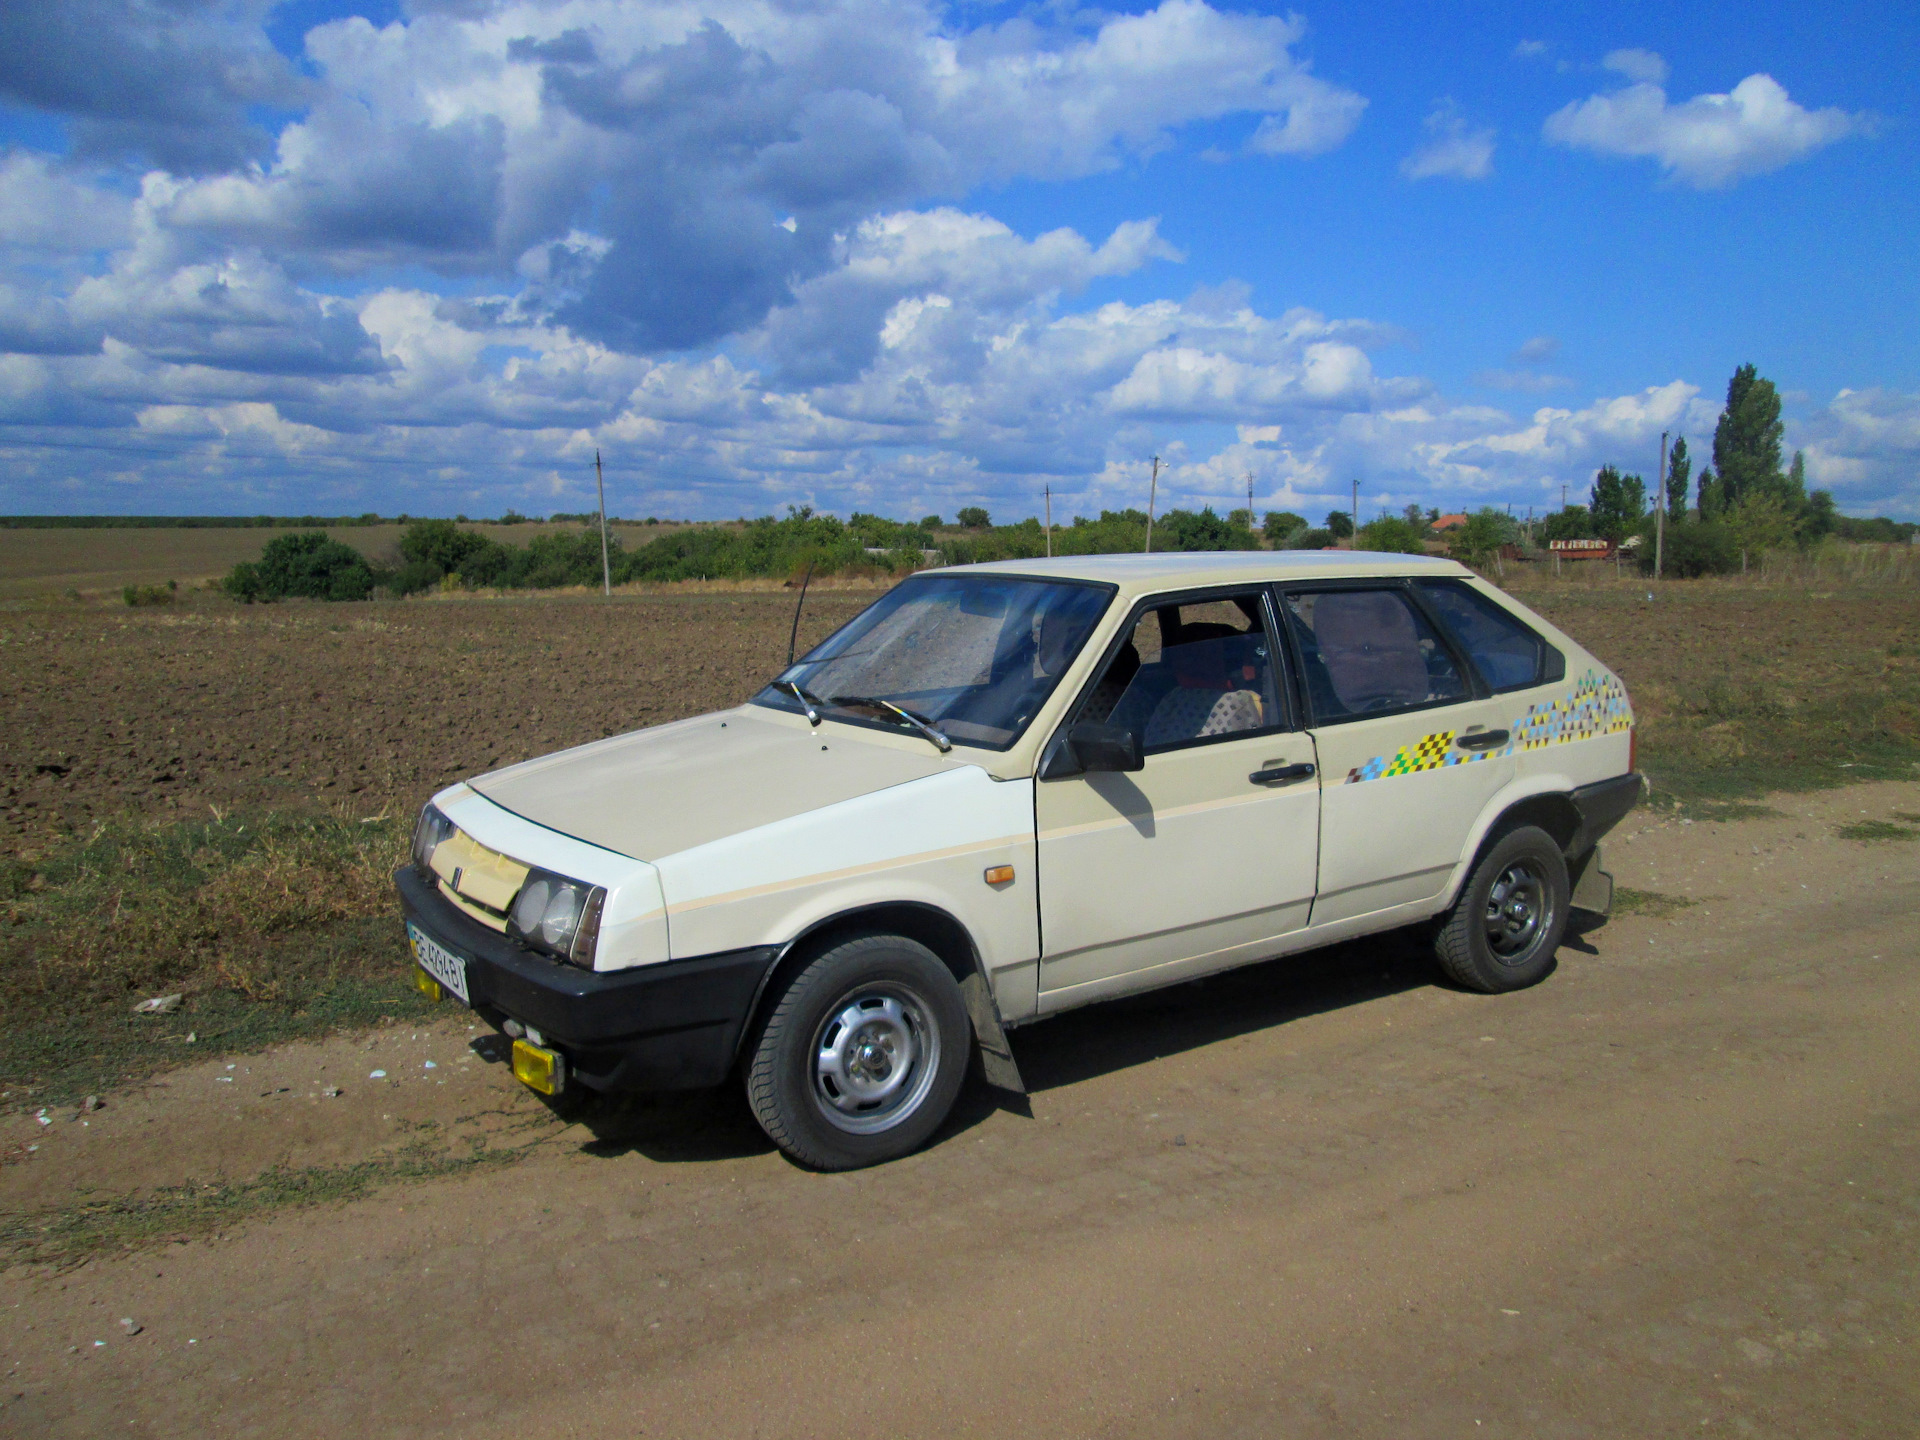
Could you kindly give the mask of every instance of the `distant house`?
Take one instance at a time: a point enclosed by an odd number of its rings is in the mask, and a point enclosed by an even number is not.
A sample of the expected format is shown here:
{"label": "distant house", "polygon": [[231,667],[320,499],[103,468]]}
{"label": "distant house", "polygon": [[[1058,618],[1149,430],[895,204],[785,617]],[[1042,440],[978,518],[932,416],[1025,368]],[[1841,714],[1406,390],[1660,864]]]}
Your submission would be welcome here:
{"label": "distant house", "polygon": [[1468,517],[1465,513],[1442,515],[1430,525],[1430,530],[1436,534],[1448,532],[1461,527],[1467,523]]}

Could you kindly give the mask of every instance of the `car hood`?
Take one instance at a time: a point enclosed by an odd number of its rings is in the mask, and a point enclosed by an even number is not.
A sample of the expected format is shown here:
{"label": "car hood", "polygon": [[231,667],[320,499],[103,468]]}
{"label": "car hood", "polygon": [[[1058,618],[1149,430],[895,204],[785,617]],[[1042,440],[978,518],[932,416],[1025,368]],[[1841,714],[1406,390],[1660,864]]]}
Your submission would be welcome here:
{"label": "car hood", "polygon": [[963,765],[927,746],[923,754],[839,723],[804,729],[753,705],[630,733],[508,767],[468,781],[471,788],[511,813],[572,837],[649,863],[711,841]]}

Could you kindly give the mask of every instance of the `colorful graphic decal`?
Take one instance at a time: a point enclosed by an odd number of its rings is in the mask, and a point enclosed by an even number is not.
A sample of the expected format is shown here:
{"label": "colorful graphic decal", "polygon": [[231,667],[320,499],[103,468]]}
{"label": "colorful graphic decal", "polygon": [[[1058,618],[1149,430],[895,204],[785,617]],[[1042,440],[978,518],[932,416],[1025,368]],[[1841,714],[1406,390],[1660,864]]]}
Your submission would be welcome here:
{"label": "colorful graphic decal", "polygon": [[1414,746],[1401,746],[1392,758],[1376,756],[1348,772],[1347,783],[1357,783],[1370,780],[1395,777],[1465,763],[1486,758],[1486,752],[1465,752],[1452,749],[1454,731],[1444,731],[1423,736]]}
{"label": "colorful graphic decal", "polygon": [[1454,731],[1437,732],[1423,736],[1413,746],[1401,746],[1392,757],[1377,756],[1350,770],[1345,781],[1349,784],[1407,775],[1581,740],[1630,729],[1633,720],[1624,688],[1616,678],[1587,672],[1566,697],[1531,706],[1511,724],[1509,742],[1497,751],[1463,752],[1453,748]]}
{"label": "colorful graphic decal", "polygon": [[1588,672],[1577,684],[1568,698],[1530,707],[1513,725],[1511,749],[1530,750],[1553,744],[1567,743],[1625,730],[1631,727],[1632,718],[1624,688],[1616,678]]}

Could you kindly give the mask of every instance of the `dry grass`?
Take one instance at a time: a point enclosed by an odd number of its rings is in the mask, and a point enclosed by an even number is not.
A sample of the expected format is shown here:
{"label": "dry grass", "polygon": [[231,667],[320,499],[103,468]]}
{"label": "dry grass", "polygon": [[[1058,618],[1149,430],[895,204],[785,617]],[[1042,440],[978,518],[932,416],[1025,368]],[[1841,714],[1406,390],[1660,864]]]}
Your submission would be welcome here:
{"label": "dry grass", "polygon": [[196,1238],[218,1233],[269,1212],[354,1201],[388,1184],[441,1178],[511,1164],[527,1156],[538,1142],[510,1147],[488,1147],[476,1136],[465,1154],[417,1145],[357,1163],[298,1167],[280,1166],[244,1180],[191,1181],[141,1194],[82,1199],[66,1206],[0,1217],[0,1261],[67,1267],[104,1252],[131,1250],[162,1241]]}
{"label": "dry grass", "polygon": [[1920,591],[1895,580],[1817,588],[1749,577],[1679,582],[1555,582],[1531,574],[1511,590],[1574,636],[1623,676],[1633,697],[1642,766],[1654,779],[1656,798],[1715,804],[1751,800],[1769,791],[1816,788],[1855,780],[1920,777]]}
{"label": "dry grass", "polygon": [[[407,822],[390,818],[366,825],[347,817],[268,815],[158,824],[119,820],[47,852],[36,862],[7,861],[0,955],[0,1004],[9,1019],[0,1049],[0,1082],[41,1104],[151,1071],[183,1057],[240,1049],[414,1010],[389,876],[405,855]],[[143,998],[181,995],[179,1010],[163,1017],[135,1016],[131,1007]]]}

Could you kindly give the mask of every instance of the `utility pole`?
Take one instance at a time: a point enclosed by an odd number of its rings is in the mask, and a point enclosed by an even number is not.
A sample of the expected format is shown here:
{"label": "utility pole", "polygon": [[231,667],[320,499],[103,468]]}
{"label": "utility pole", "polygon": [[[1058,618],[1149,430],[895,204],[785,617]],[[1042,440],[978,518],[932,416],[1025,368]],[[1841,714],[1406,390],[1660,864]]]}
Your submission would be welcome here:
{"label": "utility pole", "polygon": [[1563,480],[1561,488],[1562,490],[1562,503],[1561,508],[1563,512],[1567,508],[1568,490],[1568,484]]}
{"label": "utility pole", "polygon": [[1152,462],[1152,473],[1150,481],[1150,494],[1145,546],[1142,553],[1150,553],[1155,503],[1157,492],[1157,474],[1160,464],[1159,456],[1154,456]]}
{"label": "utility pole", "polygon": [[1357,532],[1359,527],[1357,501],[1358,483],[1357,478],[1352,481],[1352,507],[1350,513],[1350,521],[1351,527],[1348,547],[1351,551],[1357,549]]}
{"label": "utility pole", "polygon": [[604,495],[604,486],[600,454],[596,447],[595,457],[596,465],[596,483],[598,492],[600,531],[603,565],[603,595],[610,598],[610,569],[608,549],[606,511]]}
{"label": "utility pole", "polygon": [[1045,499],[1046,529],[1046,557],[1051,558],[1051,515],[1050,484],[1044,488]]}
{"label": "utility pole", "polygon": [[1661,436],[1659,482],[1657,490],[1656,531],[1656,554],[1655,577],[1658,581],[1663,575],[1664,543],[1664,522],[1667,506],[1668,432],[1663,431]]}
{"label": "utility pole", "polygon": [[1248,506],[1248,530],[1258,533],[1254,515],[1253,500],[1254,481],[1252,471],[1247,471],[1246,475]]}

